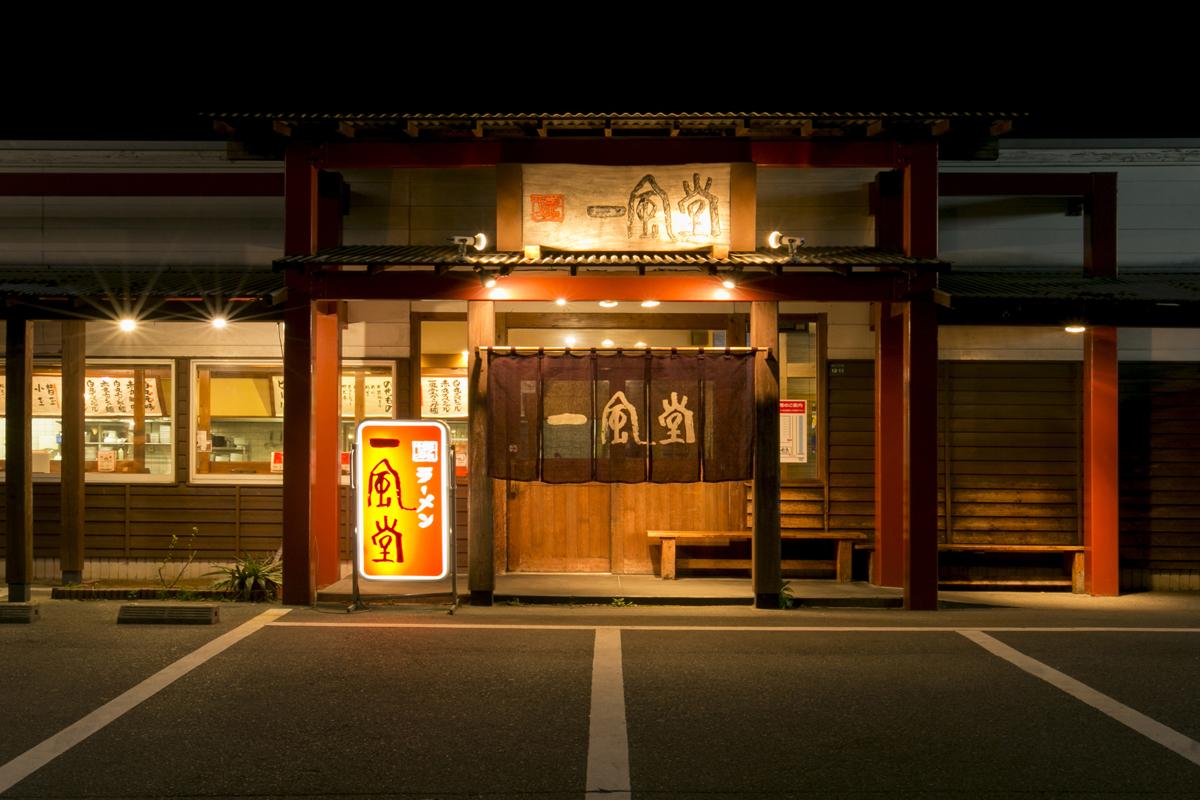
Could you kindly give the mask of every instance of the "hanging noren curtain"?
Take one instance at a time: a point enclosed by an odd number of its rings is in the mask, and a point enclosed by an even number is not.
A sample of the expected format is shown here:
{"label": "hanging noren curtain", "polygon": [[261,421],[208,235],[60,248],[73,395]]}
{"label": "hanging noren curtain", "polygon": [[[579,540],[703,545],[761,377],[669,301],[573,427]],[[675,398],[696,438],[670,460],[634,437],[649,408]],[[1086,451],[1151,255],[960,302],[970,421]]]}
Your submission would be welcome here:
{"label": "hanging noren curtain", "polygon": [[687,353],[656,351],[626,354],[514,352],[490,354],[488,375],[489,407],[489,475],[494,478],[552,483],[611,482],[682,482],[746,480],[752,476],[754,427],[753,353]]}

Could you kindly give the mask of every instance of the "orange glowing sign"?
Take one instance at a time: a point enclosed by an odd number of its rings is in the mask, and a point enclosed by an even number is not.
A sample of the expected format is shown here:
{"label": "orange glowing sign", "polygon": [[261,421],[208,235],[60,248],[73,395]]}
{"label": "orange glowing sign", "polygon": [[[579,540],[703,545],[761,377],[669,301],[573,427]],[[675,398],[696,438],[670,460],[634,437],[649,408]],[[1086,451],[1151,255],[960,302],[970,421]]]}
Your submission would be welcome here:
{"label": "orange glowing sign", "polygon": [[360,577],[374,580],[436,580],[445,576],[449,568],[449,546],[453,513],[452,503],[453,457],[450,451],[448,426],[439,421],[376,421],[363,421],[357,428],[354,467],[354,484],[357,496],[357,557]]}

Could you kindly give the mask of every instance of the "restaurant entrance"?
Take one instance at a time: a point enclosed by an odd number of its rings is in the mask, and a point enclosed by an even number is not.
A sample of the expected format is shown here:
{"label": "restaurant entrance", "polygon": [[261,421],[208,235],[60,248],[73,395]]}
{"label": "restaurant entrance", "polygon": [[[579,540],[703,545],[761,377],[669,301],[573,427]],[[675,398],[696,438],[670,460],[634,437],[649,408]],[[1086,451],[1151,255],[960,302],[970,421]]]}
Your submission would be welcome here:
{"label": "restaurant entrance", "polygon": [[[659,572],[659,548],[650,546],[646,530],[743,529],[746,523],[746,488],[743,481],[679,483],[559,483],[499,479],[495,481],[495,531],[498,567],[503,571],[650,574]],[[497,344],[518,347],[570,348],[584,352],[644,352],[646,348],[683,348],[745,346],[748,314],[730,303],[728,313],[711,313],[714,304],[655,304],[651,301],[644,309],[634,302],[632,311],[546,313],[523,311],[497,313]]]}

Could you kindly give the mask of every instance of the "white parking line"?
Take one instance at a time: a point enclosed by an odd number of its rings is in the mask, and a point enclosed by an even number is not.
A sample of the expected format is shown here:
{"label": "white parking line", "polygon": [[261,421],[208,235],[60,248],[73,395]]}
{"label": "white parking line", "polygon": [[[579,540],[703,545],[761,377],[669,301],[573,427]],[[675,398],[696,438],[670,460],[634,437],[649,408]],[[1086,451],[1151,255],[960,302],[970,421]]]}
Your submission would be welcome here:
{"label": "white parking line", "polygon": [[188,673],[243,639],[259,630],[276,618],[288,613],[289,608],[267,610],[245,623],[184,656],[56,734],[48,738],[0,767],[0,793],[4,792],[58,756],[75,746]]}
{"label": "white parking line", "polygon": [[[718,626],[664,625],[579,625],[555,624],[429,623],[363,622],[314,622],[286,621],[268,623],[272,627],[313,628],[368,628],[486,630],[537,630],[582,631],[610,630],[633,631],[812,633],[873,633],[890,632],[913,633],[960,633],[963,626]],[[971,630],[998,632],[1175,633],[1200,633],[1200,627],[1102,627],[1096,626],[1072,627],[985,626]]]}
{"label": "white parking line", "polygon": [[1200,766],[1200,743],[1059,671],[1007,645],[979,630],[960,630],[960,634],[997,656],[1041,679],[1196,764]]}
{"label": "white parking line", "polygon": [[611,628],[598,628],[595,635],[585,798],[592,800],[603,798],[629,799],[631,790],[628,741],[625,708],[620,630]]}

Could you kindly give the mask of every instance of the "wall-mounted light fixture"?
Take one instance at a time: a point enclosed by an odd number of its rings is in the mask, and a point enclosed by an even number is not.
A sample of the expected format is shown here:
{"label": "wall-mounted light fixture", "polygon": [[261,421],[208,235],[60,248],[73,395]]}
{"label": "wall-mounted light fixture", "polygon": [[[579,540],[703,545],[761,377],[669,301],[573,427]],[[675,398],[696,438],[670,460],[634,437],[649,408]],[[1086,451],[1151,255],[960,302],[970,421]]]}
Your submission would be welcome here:
{"label": "wall-mounted light fixture", "polygon": [[129,333],[136,329],[137,325],[137,321],[131,317],[124,317],[119,320],[118,325],[119,329],[123,332]]}
{"label": "wall-mounted light fixture", "polygon": [[220,330],[226,328],[228,324],[228,320],[223,316],[214,316],[210,321],[211,326],[215,329]]}
{"label": "wall-mounted light fixture", "polygon": [[768,246],[775,251],[782,246],[787,246],[789,259],[795,260],[797,248],[805,246],[805,239],[801,237],[787,236],[776,230],[771,232],[767,239]]}
{"label": "wall-mounted light fixture", "polygon": [[455,236],[451,237],[451,241],[459,247],[459,254],[460,258],[465,258],[468,246],[479,252],[486,248],[488,240],[485,234],[481,232],[471,236]]}

